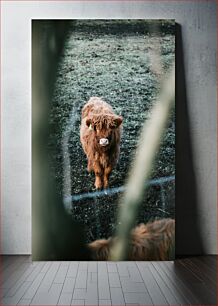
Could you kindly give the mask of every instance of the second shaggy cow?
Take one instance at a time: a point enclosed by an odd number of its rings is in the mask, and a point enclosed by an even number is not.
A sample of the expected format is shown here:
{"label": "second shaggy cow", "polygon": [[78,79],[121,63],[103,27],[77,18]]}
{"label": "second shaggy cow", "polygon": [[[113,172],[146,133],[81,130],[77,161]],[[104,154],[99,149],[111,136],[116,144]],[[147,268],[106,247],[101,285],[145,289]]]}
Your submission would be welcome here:
{"label": "second shaggy cow", "polygon": [[122,117],[115,114],[111,106],[100,98],[96,97],[92,97],[85,105],[82,110],[82,119],[80,133],[80,138],[82,146],[88,160],[88,166],[87,168],[89,172],[94,171],[95,175],[95,185],[96,189],[107,188],[109,176],[119,157],[120,145],[121,129]]}
{"label": "second shaggy cow", "polygon": [[[127,260],[141,261],[142,260],[153,261],[172,260],[174,259],[175,239],[175,219],[162,219],[149,223],[145,224],[141,224],[132,230],[131,234],[131,238],[129,242],[129,252],[127,256]],[[93,259],[98,261],[103,260],[109,260],[109,256],[111,248],[115,239],[117,239],[114,236],[113,238],[96,240],[89,244],[88,246],[91,251]]]}

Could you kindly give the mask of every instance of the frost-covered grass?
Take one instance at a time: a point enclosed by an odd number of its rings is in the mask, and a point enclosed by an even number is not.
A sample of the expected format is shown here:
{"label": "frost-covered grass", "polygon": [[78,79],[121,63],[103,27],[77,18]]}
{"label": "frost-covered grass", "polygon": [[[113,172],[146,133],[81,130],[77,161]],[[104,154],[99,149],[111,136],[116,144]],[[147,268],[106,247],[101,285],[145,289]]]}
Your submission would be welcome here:
{"label": "frost-covered grass", "polygon": [[[153,71],[150,55],[158,40],[161,44],[161,58],[165,71],[174,59],[174,38],[172,22],[160,22],[162,29],[159,35],[150,35],[148,25],[143,21],[128,22],[117,21],[78,21],[71,29],[58,73],[50,119],[53,128],[50,139],[51,154],[58,190],[62,194],[63,171],[62,167],[63,157],[61,146],[62,135],[71,112],[73,108],[77,119],[71,133],[69,144],[71,167],[72,194],[77,194],[93,190],[94,174],[89,175],[86,170],[87,164],[85,155],[82,150],[79,138],[80,114],[82,107],[91,96],[100,96],[113,106],[116,113],[123,115],[123,131],[119,163],[112,173],[110,180],[110,187],[117,187],[124,184],[136,147],[139,134],[144,120],[149,118],[151,108],[158,94],[159,78]],[[75,219],[87,226],[87,241],[93,240],[100,237],[109,237],[113,231],[115,224],[118,195],[92,200],[85,200],[72,204],[72,214]],[[160,187],[156,186],[149,189],[141,210],[137,222],[144,222],[157,217],[174,217],[174,187],[172,183],[165,186],[166,206],[163,214],[160,192]],[[151,176],[156,178],[164,176],[173,175],[175,171],[175,140],[174,113],[172,113],[162,144],[160,151],[157,155],[156,161]]]}

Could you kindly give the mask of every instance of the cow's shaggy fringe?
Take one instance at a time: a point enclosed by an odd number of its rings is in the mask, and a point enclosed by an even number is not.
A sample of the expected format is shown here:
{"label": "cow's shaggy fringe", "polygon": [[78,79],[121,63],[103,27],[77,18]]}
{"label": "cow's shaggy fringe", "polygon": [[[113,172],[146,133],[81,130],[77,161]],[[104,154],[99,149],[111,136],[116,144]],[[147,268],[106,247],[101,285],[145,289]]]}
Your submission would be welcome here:
{"label": "cow's shaggy fringe", "polygon": [[[131,231],[131,239],[129,243],[129,251],[128,255],[126,259],[129,260],[139,261],[144,260],[152,261],[159,260],[174,260],[175,234],[175,221],[172,219],[162,219],[146,224],[141,224]],[[109,256],[110,250],[116,238],[105,239],[97,240],[89,244],[88,246],[91,251],[94,260],[108,260]]]}

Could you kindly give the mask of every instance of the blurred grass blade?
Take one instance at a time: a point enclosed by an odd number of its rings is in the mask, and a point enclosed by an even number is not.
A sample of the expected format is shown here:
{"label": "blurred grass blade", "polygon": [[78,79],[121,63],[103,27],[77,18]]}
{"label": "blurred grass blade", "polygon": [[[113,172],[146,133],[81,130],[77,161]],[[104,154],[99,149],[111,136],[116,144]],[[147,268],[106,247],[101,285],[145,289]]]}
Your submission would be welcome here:
{"label": "blurred grass blade", "polygon": [[125,194],[121,201],[121,203],[118,214],[118,219],[119,223],[117,229],[116,239],[112,248],[110,256],[110,260],[125,260],[128,256],[129,239],[130,233],[136,219],[141,200],[144,196],[144,189],[145,181],[148,180],[156,154],[159,148],[161,140],[169,115],[172,106],[173,106],[175,98],[175,68],[174,65],[167,79],[162,85],[159,96],[155,104],[151,113],[151,118],[145,122],[139,141],[136,155],[130,173]]}

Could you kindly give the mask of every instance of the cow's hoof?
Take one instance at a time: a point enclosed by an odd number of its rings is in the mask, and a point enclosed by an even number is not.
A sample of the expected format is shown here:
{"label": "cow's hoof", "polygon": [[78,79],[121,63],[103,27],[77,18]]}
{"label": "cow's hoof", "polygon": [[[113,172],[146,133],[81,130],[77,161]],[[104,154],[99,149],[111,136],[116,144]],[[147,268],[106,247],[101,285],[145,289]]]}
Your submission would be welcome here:
{"label": "cow's hoof", "polygon": [[102,189],[102,185],[95,185],[96,190],[100,191]]}
{"label": "cow's hoof", "polygon": [[101,190],[102,188],[102,183],[100,182],[96,182],[95,185],[96,190]]}
{"label": "cow's hoof", "polygon": [[107,182],[105,185],[104,183],[104,189],[108,189],[109,186]]}

